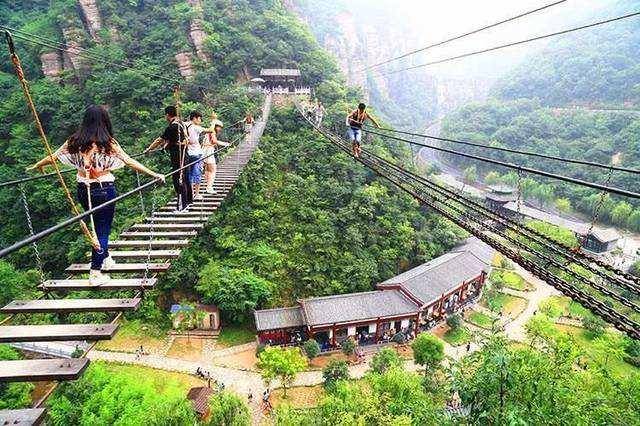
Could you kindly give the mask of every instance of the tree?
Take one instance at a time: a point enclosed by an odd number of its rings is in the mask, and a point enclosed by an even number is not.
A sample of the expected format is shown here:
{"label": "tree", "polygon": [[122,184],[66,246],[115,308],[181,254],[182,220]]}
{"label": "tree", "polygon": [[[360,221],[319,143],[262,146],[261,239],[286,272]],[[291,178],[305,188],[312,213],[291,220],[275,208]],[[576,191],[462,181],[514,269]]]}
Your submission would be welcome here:
{"label": "tree", "polygon": [[444,346],[441,340],[429,333],[424,332],[419,334],[413,342],[412,347],[414,355],[414,359],[416,363],[425,367],[425,375],[437,367],[444,357]]}
{"label": "tree", "polygon": [[341,342],[341,347],[342,351],[345,355],[349,356],[353,355],[356,345],[355,341],[350,337]]}
{"label": "tree", "polygon": [[391,348],[383,348],[373,356],[371,363],[371,369],[375,372],[381,374],[392,368],[402,367],[403,361],[396,351]]}
{"label": "tree", "polygon": [[613,223],[617,225],[622,227],[626,227],[633,212],[633,207],[628,203],[624,201],[619,201],[621,202],[617,203],[611,213],[611,219]]}
{"label": "tree", "polygon": [[249,408],[243,399],[228,391],[223,391],[213,395],[210,400],[210,416],[207,424],[211,426],[249,426],[251,423],[251,414]]}
{"label": "tree", "polygon": [[259,355],[258,367],[262,370],[262,376],[267,382],[277,378],[279,379],[283,387],[285,397],[286,397],[288,388],[295,378],[296,374],[307,368],[307,360],[302,354],[299,348],[295,347],[290,348],[272,347],[266,347]]}
{"label": "tree", "polygon": [[462,319],[460,315],[456,313],[449,315],[446,320],[447,325],[452,329],[455,330],[461,327],[462,323]]}
{"label": "tree", "polygon": [[499,182],[500,174],[494,171],[491,171],[485,175],[484,181],[486,185],[495,185]]}
{"label": "tree", "polygon": [[636,260],[631,266],[629,270],[629,273],[637,277],[640,277],[640,260]]}
{"label": "tree", "polygon": [[593,315],[588,315],[582,318],[582,324],[585,329],[590,332],[592,336],[597,337],[601,336],[604,332],[607,324],[603,319],[597,316]]}
{"label": "tree", "polygon": [[205,303],[215,303],[232,321],[241,322],[247,318],[248,313],[266,301],[271,293],[272,284],[266,280],[257,276],[250,270],[231,268],[221,265],[219,261],[212,260],[200,271],[200,278],[196,287],[202,296]]}
{"label": "tree", "polygon": [[336,383],[341,380],[346,380],[349,378],[348,365],[346,361],[333,359],[322,369],[324,382],[325,387],[330,388],[334,387]]}
{"label": "tree", "polygon": [[570,200],[566,198],[559,198],[555,200],[555,207],[560,213],[565,214],[569,213],[572,209]]}
{"label": "tree", "polygon": [[476,166],[471,166],[463,170],[463,179],[465,183],[471,184],[476,183],[478,179],[478,175]]}
{"label": "tree", "polygon": [[321,350],[321,349],[317,341],[313,339],[308,339],[303,345],[303,350],[306,355],[310,360],[314,358],[320,354]]}

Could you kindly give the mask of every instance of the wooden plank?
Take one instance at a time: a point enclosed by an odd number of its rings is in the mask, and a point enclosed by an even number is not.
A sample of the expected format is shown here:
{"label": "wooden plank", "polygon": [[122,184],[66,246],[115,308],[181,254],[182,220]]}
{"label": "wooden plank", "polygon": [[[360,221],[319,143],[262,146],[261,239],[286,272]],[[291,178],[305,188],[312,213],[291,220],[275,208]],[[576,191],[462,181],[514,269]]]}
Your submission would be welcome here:
{"label": "wooden plank", "polygon": [[141,300],[140,298],[132,298],[130,299],[60,299],[52,300],[48,299],[32,300],[15,300],[0,309],[0,313],[12,314],[23,313],[60,313],[83,312],[108,312],[133,311],[137,309]]}
{"label": "wooden plank", "polygon": [[[213,211],[218,208],[216,207],[218,206],[192,206],[194,207],[190,207],[186,210],[184,211],[191,213],[193,212],[193,209],[198,209],[205,208],[210,210],[208,211]],[[169,207],[164,207],[158,210],[161,212],[173,212],[173,209]]]}
{"label": "wooden plank", "polygon": [[150,224],[138,224],[134,225],[129,229],[136,230],[151,230],[152,228],[155,230],[188,230],[201,229],[205,226],[202,224],[197,224],[154,224],[153,226]]}
{"label": "wooden plank", "polygon": [[[146,269],[146,263],[118,263],[108,270],[103,270],[103,272],[114,273],[131,273],[136,272],[143,273]],[[90,272],[90,263],[85,264],[73,264],[66,268],[66,272],[79,273]],[[161,263],[149,263],[148,271],[152,273],[165,272],[171,265],[167,262],[163,262]]]}
{"label": "wooden plank", "polygon": [[0,411],[0,425],[29,426],[37,426],[42,424],[45,418],[46,408],[34,408],[32,409],[1,410]]}
{"label": "wooden plank", "polygon": [[147,222],[162,223],[185,223],[204,222],[208,221],[206,215],[199,215],[195,216],[188,217],[172,216],[158,216],[144,218]]}
{"label": "wooden plank", "polygon": [[159,238],[176,239],[186,237],[193,237],[197,236],[197,231],[170,231],[138,232],[127,231],[120,234],[121,238],[146,238],[150,237],[154,238]]}
{"label": "wooden plank", "polygon": [[62,325],[28,325],[6,326],[0,326],[0,343],[29,342],[86,340],[91,341],[112,339],[118,327],[118,324],[64,324]]}
{"label": "wooden plank", "polygon": [[28,360],[6,361],[0,361],[0,382],[41,381],[59,381],[76,380],[82,374],[89,364],[88,358],[80,358],[78,359],[44,359]]}
{"label": "wooden plank", "polygon": [[62,291],[91,290],[125,290],[129,289],[133,290],[140,289],[153,289],[157,283],[157,278],[148,278],[146,279],[140,278],[138,279],[110,279],[106,283],[99,285],[91,285],[88,279],[76,279],[54,280],[46,281],[38,287],[43,290]]}
{"label": "wooden plank", "polygon": [[[189,212],[189,211],[177,213],[173,212],[163,211],[157,211],[153,213],[154,218],[155,217],[201,217],[202,215],[199,213]],[[203,215],[206,217],[207,217],[207,215]]]}
{"label": "wooden plank", "polygon": [[109,248],[133,248],[142,247],[147,248],[150,246],[153,248],[176,247],[183,247],[189,245],[189,240],[184,239],[178,240],[152,240],[151,241],[147,240],[119,240],[113,241],[109,243]]}
{"label": "wooden plank", "polygon": [[168,259],[179,258],[181,251],[179,250],[133,250],[125,251],[127,250],[120,251],[114,250],[110,250],[109,253],[112,257],[117,259],[122,258],[130,258],[145,259],[149,257],[153,259]]}

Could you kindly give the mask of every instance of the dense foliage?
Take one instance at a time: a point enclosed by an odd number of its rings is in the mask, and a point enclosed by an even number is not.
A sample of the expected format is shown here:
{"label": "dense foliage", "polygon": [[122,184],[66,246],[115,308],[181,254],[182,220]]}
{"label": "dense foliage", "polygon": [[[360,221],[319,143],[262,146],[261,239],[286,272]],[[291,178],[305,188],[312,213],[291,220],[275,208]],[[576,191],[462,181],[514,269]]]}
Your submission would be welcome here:
{"label": "dense foliage", "polygon": [[248,406],[240,397],[227,391],[223,391],[215,394],[210,400],[210,413],[207,424],[211,426],[247,426],[251,424],[251,414]]}
{"label": "dense foliage", "polygon": [[[0,384],[0,410],[28,408],[31,403],[31,392],[35,386],[30,383],[8,383],[4,382]],[[0,361],[9,361],[18,360],[22,358],[18,351],[7,345],[1,344],[0,347]]]}
{"label": "dense foliage", "polygon": [[158,392],[158,385],[153,379],[134,370],[126,371],[114,371],[101,364],[93,364],[81,378],[73,382],[64,382],[49,401],[49,424],[56,425],[166,425],[186,425],[195,423],[195,416],[190,403],[186,400],[184,389],[175,382],[162,382],[162,392]]}

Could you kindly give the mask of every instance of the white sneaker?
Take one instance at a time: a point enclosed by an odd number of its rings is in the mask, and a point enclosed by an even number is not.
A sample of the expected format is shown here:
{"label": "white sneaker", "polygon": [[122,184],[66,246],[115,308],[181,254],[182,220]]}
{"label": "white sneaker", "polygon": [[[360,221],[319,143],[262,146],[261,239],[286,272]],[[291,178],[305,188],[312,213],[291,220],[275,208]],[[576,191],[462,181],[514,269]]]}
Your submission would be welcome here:
{"label": "white sneaker", "polygon": [[99,270],[95,270],[91,269],[89,275],[89,284],[93,286],[103,285],[107,283],[110,279],[110,277],[108,274],[104,274]]}
{"label": "white sneaker", "polygon": [[206,192],[209,194],[215,194],[216,192],[211,185],[206,188]]}
{"label": "white sneaker", "polygon": [[116,261],[111,257],[113,256],[109,256],[103,260],[102,269],[105,270],[109,270],[113,268],[116,264]]}

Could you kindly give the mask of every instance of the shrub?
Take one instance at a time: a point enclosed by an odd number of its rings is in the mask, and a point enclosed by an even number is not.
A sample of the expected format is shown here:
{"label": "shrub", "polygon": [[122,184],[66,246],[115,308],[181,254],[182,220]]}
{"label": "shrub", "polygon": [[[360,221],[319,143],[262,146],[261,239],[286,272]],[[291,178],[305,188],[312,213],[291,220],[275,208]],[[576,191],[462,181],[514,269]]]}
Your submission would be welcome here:
{"label": "shrub", "polygon": [[306,341],[303,345],[303,350],[306,355],[309,359],[312,359],[319,355],[321,349],[319,345],[316,340],[312,339]]}
{"label": "shrub", "polygon": [[453,314],[448,316],[446,322],[449,327],[454,330],[456,330],[461,327],[462,323],[462,319],[460,315],[458,314]]}
{"label": "shrub", "polygon": [[388,348],[382,348],[379,352],[375,354],[371,362],[371,369],[375,372],[380,374],[384,373],[390,369],[395,367],[399,367],[403,364],[402,360],[395,350]]}
{"label": "shrub", "polygon": [[347,338],[347,339],[343,341],[341,345],[342,351],[345,355],[349,356],[353,355],[356,346],[355,341],[351,338]]}
{"label": "shrub", "polygon": [[583,318],[582,323],[583,327],[594,337],[599,337],[605,332],[606,322],[599,317],[593,316],[588,316]]}
{"label": "shrub", "polygon": [[332,360],[324,367],[322,372],[324,381],[324,386],[327,388],[333,388],[337,382],[341,380],[345,380],[349,379],[348,366],[346,361],[338,360]]}
{"label": "shrub", "polygon": [[251,423],[251,416],[249,408],[243,399],[227,391],[223,391],[212,396],[210,400],[210,416],[208,425],[215,426],[223,425],[226,426],[249,426]]}

